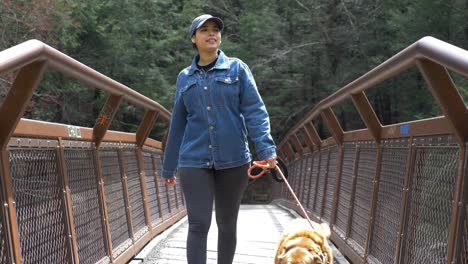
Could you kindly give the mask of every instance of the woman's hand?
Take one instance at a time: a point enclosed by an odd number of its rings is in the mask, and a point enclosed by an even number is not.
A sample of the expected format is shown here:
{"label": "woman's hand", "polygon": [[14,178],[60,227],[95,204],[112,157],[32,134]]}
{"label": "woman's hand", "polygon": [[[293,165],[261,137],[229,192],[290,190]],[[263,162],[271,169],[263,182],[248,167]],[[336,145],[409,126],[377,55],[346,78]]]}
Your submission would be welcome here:
{"label": "woman's hand", "polygon": [[173,186],[176,182],[176,177],[171,177],[173,178],[164,178],[165,183],[169,186]]}
{"label": "woman's hand", "polygon": [[274,157],[267,158],[266,161],[267,161],[270,168],[275,168],[276,166],[276,156],[272,156]]}

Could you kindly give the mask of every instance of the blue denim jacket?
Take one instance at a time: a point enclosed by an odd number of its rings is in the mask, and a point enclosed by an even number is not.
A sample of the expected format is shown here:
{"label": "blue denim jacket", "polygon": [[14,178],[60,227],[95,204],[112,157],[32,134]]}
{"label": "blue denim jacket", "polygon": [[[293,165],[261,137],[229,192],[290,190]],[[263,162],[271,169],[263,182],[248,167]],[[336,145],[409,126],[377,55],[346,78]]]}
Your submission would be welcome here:
{"label": "blue denim jacket", "polygon": [[246,64],[239,59],[227,57],[222,51],[218,49],[218,59],[214,67],[206,72],[197,68],[198,54],[193,60],[191,65],[180,72],[177,80],[175,100],[164,157],[162,176],[166,178],[172,178],[177,167],[188,167],[224,169],[240,166],[251,161],[247,138],[247,128],[250,138],[254,143],[258,158],[262,160],[276,155],[276,147],[270,133],[270,126],[268,114],[256,86],[252,73]]}

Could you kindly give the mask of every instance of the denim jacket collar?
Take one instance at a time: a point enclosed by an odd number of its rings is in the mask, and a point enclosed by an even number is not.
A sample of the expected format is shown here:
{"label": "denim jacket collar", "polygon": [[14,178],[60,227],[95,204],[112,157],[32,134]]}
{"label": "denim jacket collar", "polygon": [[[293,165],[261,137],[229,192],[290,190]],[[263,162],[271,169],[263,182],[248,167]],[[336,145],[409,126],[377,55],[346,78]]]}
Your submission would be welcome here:
{"label": "denim jacket collar", "polygon": [[[224,52],[218,49],[217,54],[218,52],[218,58],[216,63],[214,67],[214,69],[229,69],[229,63],[228,58],[224,53]],[[188,75],[192,75],[198,70],[197,63],[199,59],[199,55],[198,54],[194,56],[191,66],[189,68]]]}

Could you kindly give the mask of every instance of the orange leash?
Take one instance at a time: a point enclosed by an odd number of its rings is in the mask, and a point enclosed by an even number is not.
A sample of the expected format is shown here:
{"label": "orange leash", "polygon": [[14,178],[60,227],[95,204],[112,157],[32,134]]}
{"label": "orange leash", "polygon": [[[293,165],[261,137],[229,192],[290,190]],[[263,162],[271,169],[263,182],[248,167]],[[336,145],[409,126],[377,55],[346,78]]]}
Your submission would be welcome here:
{"label": "orange leash", "polygon": [[[264,175],[264,174],[269,168],[267,160],[262,160],[264,161],[255,161],[253,162],[253,166],[250,167],[248,171],[248,177],[252,179],[256,179],[259,178]],[[276,164],[275,169],[280,175],[284,181],[289,190],[293,197],[296,202],[296,203],[300,208],[303,215],[307,220],[313,229],[314,229],[312,222],[309,217],[296,195],[280,168]],[[262,170],[259,174],[253,175],[251,173],[254,168],[261,168]]]}

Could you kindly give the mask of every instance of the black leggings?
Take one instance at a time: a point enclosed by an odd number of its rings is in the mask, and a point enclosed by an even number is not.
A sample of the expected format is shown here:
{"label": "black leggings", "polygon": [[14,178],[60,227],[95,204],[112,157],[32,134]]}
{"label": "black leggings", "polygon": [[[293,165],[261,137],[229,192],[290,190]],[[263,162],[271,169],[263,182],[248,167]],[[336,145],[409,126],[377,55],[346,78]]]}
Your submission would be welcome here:
{"label": "black leggings", "polygon": [[179,175],[185,196],[189,225],[187,241],[187,258],[188,264],[205,264],[207,257],[207,237],[211,222],[213,203],[213,196],[215,201],[215,206],[216,220],[218,228],[218,264],[231,264],[233,260],[236,247],[237,220],[239,208],[242,196],[248,182],[247,171],[250,166],[250,162],[239,167],[219,170],[212,169],[183,167],[179,168]]}

